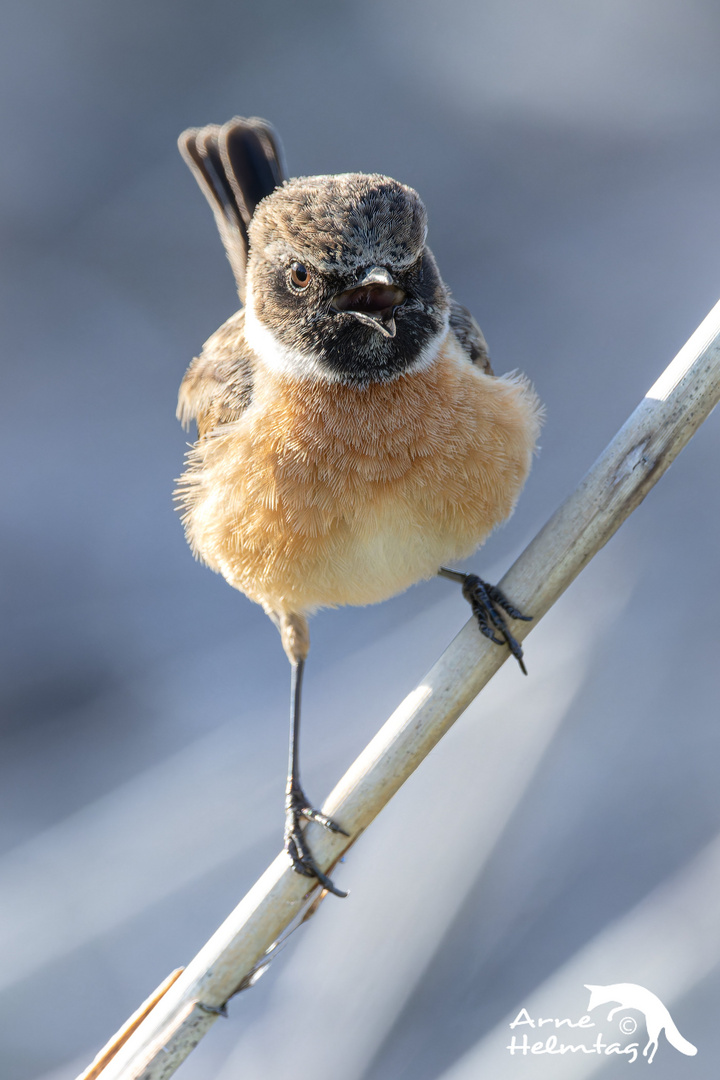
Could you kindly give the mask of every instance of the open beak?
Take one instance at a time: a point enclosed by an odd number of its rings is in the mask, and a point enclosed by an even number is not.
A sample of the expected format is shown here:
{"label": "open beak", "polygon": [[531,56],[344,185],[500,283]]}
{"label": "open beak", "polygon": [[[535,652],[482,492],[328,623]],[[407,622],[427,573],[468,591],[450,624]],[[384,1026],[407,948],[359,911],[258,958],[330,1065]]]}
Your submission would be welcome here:
{"label": "open beak", "polygon": [[334,310],[352,314],[360,321],[375,328],[389,338],[394,338],[396,331],[394,312],[406,300],[406,292],[396,285],[388,271],[384,268],[375,266],[369,269],[357,286],[337,294],[333,299],[332,306]]}

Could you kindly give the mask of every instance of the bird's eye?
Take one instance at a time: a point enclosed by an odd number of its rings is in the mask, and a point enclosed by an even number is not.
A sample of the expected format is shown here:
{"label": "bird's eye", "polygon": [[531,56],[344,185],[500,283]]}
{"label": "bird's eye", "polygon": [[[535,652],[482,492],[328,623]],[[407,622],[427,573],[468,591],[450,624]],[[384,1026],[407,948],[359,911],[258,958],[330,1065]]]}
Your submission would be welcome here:
{"label": "bird's eye", "polygon": [[308,287],[310,280],[310,273],[307,267],[303,264],[295,261],[290,267],[290,277],[293,287],[298,290],[303,290]]}

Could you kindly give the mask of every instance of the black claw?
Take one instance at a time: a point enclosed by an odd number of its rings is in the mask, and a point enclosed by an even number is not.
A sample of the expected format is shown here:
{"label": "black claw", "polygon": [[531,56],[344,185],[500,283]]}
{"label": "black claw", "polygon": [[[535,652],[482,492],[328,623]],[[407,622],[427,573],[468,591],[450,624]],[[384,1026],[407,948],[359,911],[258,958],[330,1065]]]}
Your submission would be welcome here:
{"label": "black claw", "polygon": [[310,806],[306,797],[301,789],[295,788],[287,794],[286,804],[285,850],[290,858],[295,871],[303,876],[317,879],[326,890],[341,898],[347,897],[347,893],[337,888],[332,881],[318,866],[307,843],[300,822],[302,818],[315,822],[333,832],[348,836],[349,834],[330,818]]}
{"label": "black claw", "polygon": [[510,603],[502,591],[497,586],[484,584],[490,599],[501,607],[508,614],[514,619],[518,619],[524,621],[532,621],[533,617],[522,613]]}
{"label": "black claw", "polygon": [[498,638],[488,624],[482,611],[479,611],[472,609],[477,619],[479,628],[481,633],[496,644],[501,645],[505,644],[505,638]]}
{"label": "black claw", "polygon": [[323,873],[313,862],[314,871],[314,875],[321,883],[324,889],[340,898],[346,898],[348,894],[347,892],[339,889],[328,876]]}
{"label": "black claw", "polygon": [[332,832],[339,833],[345,836],[350,836],[347,832],[333,820],[311,807],[303,806],[298,811],[306,820],[313,821]]}
{"label": "black claw", "polygon": [[476,574],[467,574],[462,577],[462,594],[470,604],[477,621],[481,633],[496,644],[506,644],[519,665],[523,674],[528,675],[524,662],[522,647],[511,633],[501,613],[503,611],[512,618],[531,622],[532,616],[522,614],[507,598],[498,586],[487,584]]}
{"label": "black claw", "polygon": [[317,865],[308,848],[304,844],[302,852],[294,837],[288,837],[285,844],[285,848],[291,860],[294,871],[305,877],[317,879],[326,890],[341,898],[345,898],[348,894],[336,887],[332,881]]}

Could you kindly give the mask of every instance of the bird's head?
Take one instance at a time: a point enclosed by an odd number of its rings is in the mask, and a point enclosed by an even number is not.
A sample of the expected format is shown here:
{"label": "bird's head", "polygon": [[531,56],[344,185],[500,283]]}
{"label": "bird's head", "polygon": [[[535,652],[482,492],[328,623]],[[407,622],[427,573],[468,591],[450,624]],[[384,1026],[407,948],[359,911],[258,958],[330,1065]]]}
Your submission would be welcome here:
{"label": "bird's head", "polygon": [[448,328],[449,297],[426,242],[426,211],[416,191],[382,175],[346,174],[291,179],[261,201],[250,222],[246,327],[247,340],[266,364],[287,375],[360,385],[386,381],[431,363]]}

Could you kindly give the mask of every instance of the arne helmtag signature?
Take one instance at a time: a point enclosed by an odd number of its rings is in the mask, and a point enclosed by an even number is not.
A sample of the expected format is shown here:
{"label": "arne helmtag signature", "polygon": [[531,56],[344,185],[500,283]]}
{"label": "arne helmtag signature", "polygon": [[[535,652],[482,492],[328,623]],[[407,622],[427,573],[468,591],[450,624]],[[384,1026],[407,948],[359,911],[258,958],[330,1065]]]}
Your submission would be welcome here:
{"label": "arne helmtag signature", "polygon": [[[574,1022],[569,1018],[533,1018],[524,1007],[509,1025],[513,1033],[508,1049],[511,1055],[556,1055],[575,1054],[624,1055],[631,1064],[638,1059],[639,1042],[622,1043],[601,1032],[597,1033],[592,1042],[586,1041],[591,1037],[588,1029],[598,1027],[587,1013]],[[602,985],[585,984],[585,988],[590,991],[588,1013],[600,1005],[617,1002],[607,1015],[608,1023],[619,1012],[629,1009],[638,1011],[644,1015],[648,1038],[643,1054],[651,1065],[658,1046],[659,1035],[663,1029],[667,1040],[675,1049],[690,1057],[697,1053],[697,1048],[681,1035],[667,1008],[655,994],[639,985],[630,983]],[[541,1029],[552,1024],[556,1030],[561,1028],[578,1029],[574,1041],[570,1041],[570,1036],[549,1035],[544,1039],[535,1039],[525,1030],[515,1035],[515,1030],[519,1028]],[[637,1021],[630,1015],[621,1018],[617,1025],[623,1035],[631,1035],[637,1030]]]}

